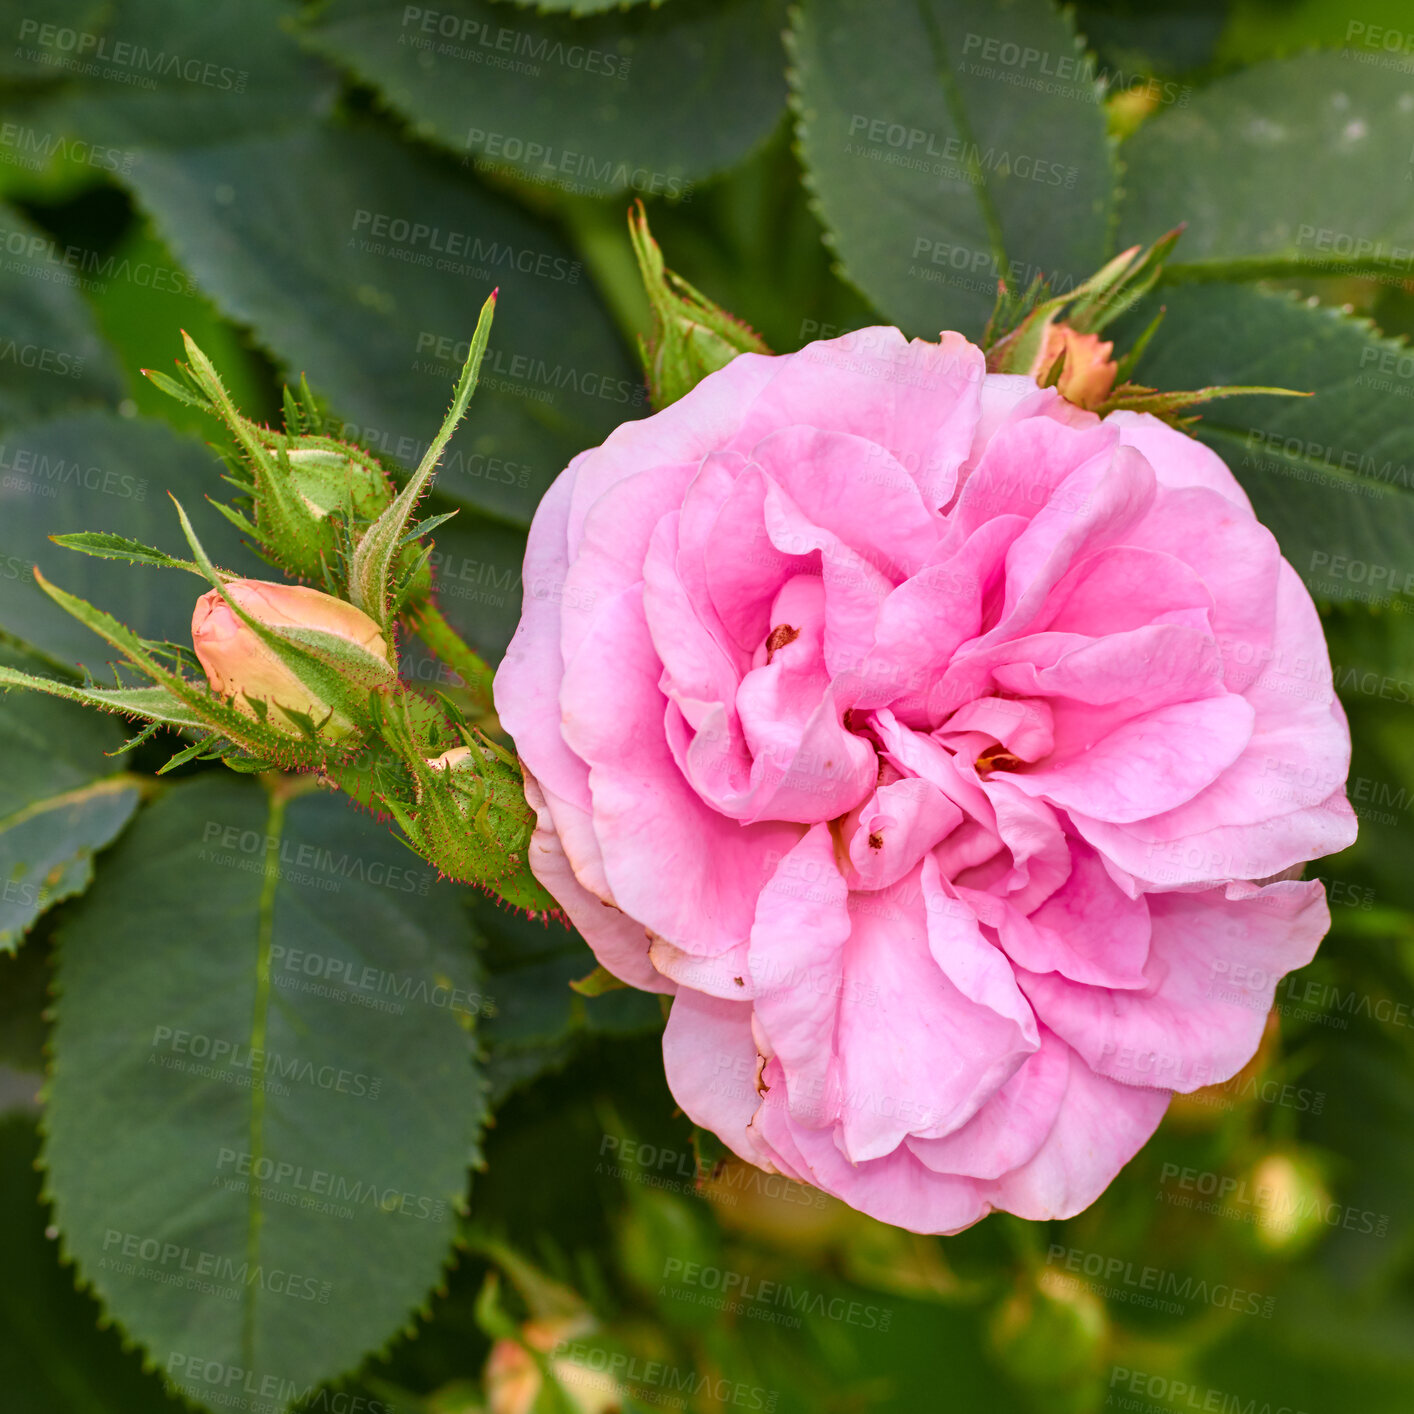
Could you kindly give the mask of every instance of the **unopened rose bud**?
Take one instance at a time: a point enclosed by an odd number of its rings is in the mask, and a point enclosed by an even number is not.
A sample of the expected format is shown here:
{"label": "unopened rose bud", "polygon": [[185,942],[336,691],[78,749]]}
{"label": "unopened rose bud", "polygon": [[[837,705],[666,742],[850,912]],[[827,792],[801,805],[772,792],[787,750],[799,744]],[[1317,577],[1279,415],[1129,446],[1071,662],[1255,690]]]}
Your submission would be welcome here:
{"label": "unopened rose bud", "polygon": [[[576,1339],[592,1333],[593,1322],[581,1316],[525,1322],[520,1332],[527,1346],[551,1356],[550,1368],[570,1408],[578,1414],[611,1414],[622,1407],[623,1393],[614,1377],[569,1358],[554,1358]],[[544,1384],[539,1367],[527,1347],[509,1338],[495,1341],[484,1372],[488,1414],[532,1414]]]}
{"label": "unopened rose bud", "polygon": [[1113,343],[1101,340],[1096,333],[1081,333],[1062,323],[1056,323],[1048,330],[1040,352],[1030,372],[1038,380],[1043,378],[1063,353],[1064,361],[1057,385],[1062,398],[1080,407],[1092,410],[1103,404],[1113,388],[1117,372],[1117,363],[1112,359]]}
{"label": "unopened rose bud", "polygon": [[[234,706],[249,717],[263,717],[271,725],[294,734],[295,725],[272,707],[303,714],[322,727],[322,735],[337,740],[354,732],[356,724],[348,715],[315,693],[287,663],[236,614],[219,592],[213,589],[198,599],[192,621],[192,644],[213,691],[232,700]],[[327,635],[351,664],[350,681],[372,687],[380,676],[391,682],[395,676],[387,645],[376,622],[353,605],[308,587],[257,580],[237,580],[226,583],[225,592],[238,607],[263,627],[314,630]],[[267,705],[264,714],[252,704],[258,701]],[[343,663],[331,663],[337,672]]]}

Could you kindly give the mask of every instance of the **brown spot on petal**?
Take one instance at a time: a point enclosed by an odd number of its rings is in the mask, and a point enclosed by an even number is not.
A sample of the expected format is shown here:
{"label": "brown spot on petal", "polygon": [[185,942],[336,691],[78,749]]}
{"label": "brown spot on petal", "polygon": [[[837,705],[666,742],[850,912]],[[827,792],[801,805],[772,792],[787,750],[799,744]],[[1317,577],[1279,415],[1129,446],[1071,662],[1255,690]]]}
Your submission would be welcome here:
{"label": "brown spot on petal", "polygon": [[800,630],[787,624],[779,624],[772,629],[766,641],[767,656],[767,664],[771,662],[775,652],[783,648],[798,638]]}
{"label": "brown spot on petal", "polygon": [[740,986],[744,986],[744,980],[740,975],[733,978],[735,985]]}
{"label": "brown spot on petal", "polygon": [[1016,771],[1026,764],[1019,758],[998,745],[981,753],[976,760],[975,766],[980,775],[995,770]]}
{"label": "brown spot on petal", "polygon": [[871,849],[877,850],[883,848],[884,840],[882,834],[875,832],[871,832],[868,837],[868,844]]}

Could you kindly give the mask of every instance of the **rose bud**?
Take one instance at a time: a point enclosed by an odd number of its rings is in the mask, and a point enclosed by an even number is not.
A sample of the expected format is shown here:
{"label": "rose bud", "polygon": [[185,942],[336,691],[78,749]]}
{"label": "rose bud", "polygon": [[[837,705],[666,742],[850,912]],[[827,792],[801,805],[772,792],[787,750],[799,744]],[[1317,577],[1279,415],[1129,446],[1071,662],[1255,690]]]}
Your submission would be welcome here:
{"label": "rose bud", "polygon": [[1113,343],[1102,341],[1096,333],[1081,333],[1065,324],[1056,322],[1048,330],[1040,352],[1030,372],[1038,380],[1044,378],[1057,359],[1064,355],[1064,363],[1056,386],[1062,397],[1074,405],[1091,410],[1102,405],[1112,390],[1117,372],[1117,363],[1112,359]]}
{"label": "rose bud", "polygon": [[[213,691],[228,698],[239,711],[258,719],[262,714],[253,704],[256,700],[283,710],[264,714],[268,724],[293,733],[295,727],[282,713],[304,713],[332,740],[347,737],[357,724],[339,705],[322,699],[233,609],[214,588],[197,601],[192,620],[192,644]],[[338,641],[338,657],[317,653],[356,688],[368,689],[395,678],[388,647],[377,624],[355,606],[309,587],[257,580],[228,581],[224,591],[239,608],[265,628],[317,630]]]}

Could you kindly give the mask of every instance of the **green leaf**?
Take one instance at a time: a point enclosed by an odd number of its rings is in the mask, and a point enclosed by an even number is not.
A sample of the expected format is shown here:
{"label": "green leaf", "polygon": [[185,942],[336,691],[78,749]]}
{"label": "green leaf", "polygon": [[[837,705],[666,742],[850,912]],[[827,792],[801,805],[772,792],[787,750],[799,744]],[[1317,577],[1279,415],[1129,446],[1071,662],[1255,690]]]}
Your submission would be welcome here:
{"label": "green leaf", "polygon": [[1356,59],[1351,53],[1310,53],[1269,61],[1219,79],[1184,106],[1169,106],[1145,123],[1123,149],[1126,195],[1121,218],[1122,240],[1147,240],[1183,220],[1189,224],[1166,278],[1240,279],[1285,272],[1338,275],[1361,270],[1393,270],[1406,279],[1414,267],[1414,110],[1408,101],[1409,73]]}
{"label": "green leaf", "polygon": [[156,1376],[144,1373],[136,1353],[123,1350],[117,1332],[96,1328],[100,1312],[90,1298],[75,1290],[72,1273],[59,1266],[57,1246],[45,1233],[48,1215],[41,1203],[35,1166],[39,1145],[32,1121],[16,1116],[0,1121],[0,1208],[7,1216],[0,1228],[0,1268],[7,1278],[0,1286],[0,1316],[9,1337],[0,1344],[0,1378],[10,1414],[55,1414],[59,1411],[82,1411],[86,1414],[179,1414],[183,1406],[168,1396]]}
{"label": "green leaf", "polygon": [[445,413],[482,302],[499,284],[501,314],[474,406],[444,460],[438,482],[444,494],[525,527],[549,482],[577,452],[600,441],[618,422],[645,411],[644,389],[571,251],[551,228],[457,177],[445,166],[373,129],[309,128],[278,137],[210,145],[188,152],[150,153],[129,179],[179,258],[226,313],[253,328],[261,342],[326,397],[341,418],[326,430],[414,467]]}
{"label": "green leaf", "polygon": [[[190,643],[190,617],[201,590],[189,581],[153,575],[146,569],[76,554],[48,541],[51,534],[89,532],[95,527],[178,556],[184,553],[183,538],[164,491],[170,491],[197,505],[205,493],[219,490],[219,466],[208,447],[157,422],[89,410],[14,429],[0,443],[4,474],[0,479],[0,626],[68,662],[84,662],[98,670],[108,659],[88,632],[35,587],[30,569],[36,565],[76,594],[98,603],[145,638]],[[243,546],[237,532],[213,515],[202,533],[216,561],[241,575],[267,579],[271,572]]]}
{"label": "green leaf", "polygon": [[791,78],[799,144],[811,188],[846,274],[904,332],[935,338],[942,328],[980,335],[1002,278],[1023,287],[1037,274],[1049,275],[1058,294],[1092,275],[1103,259],[1116,182],[1099,91],[1070,22],[1045,0],[1019,0],[1003,8],[982,0],[805,0],[794,12]]}
{"label": "green leaf", "polygon": [[85,278],[85,251],[39,230],[12,208],[0,204],[0,234],[6,241],[6,258],[0,262],[0,306],[6,313],[0,334],[0,424],[49,415],[75,403],[116,402],[122,391],[121,377],[80,292]]}
{"label": "green leaf", "polygon": [[446,0],[436,8],[410,7],[397,0],[336,0],[319,14],[311,33],[313,44],[372,83],[427,136],[462,154],[472,152],[487,170],[517,176],[543,187],[587,195],[688,195],[694,182],[732,166],[770,134],[786,104],[780,37],[786,14],[785,0],[680,0],[661,8],[646,6],[586,19],[536,14],[483,0]]}
{"label": "green leaf", "polygon": [[126,560],[131,563],[186,570],[205,578],[203,571],[192,561],[175,559],[163,552],[125,537],[106,532],[79,532],[71,534],[54,535],[49,538],[62,547],[101,558]]}
{"label": "green leaf", "polygon": [[214,1393],[202,1361],[271,1378],[272,1403],[281,1409],[312,1384],[349,1368],[407,1324],[446,1263],[483,1112],[470,1021],[481,1003],[477,967],[457,897],[374,823],[324,793],[271,799],[251,781],[210,774],[174,789],[145,812],[60,938],[44,1163],[66,1249],[109,1313],[146,1348],[176,1388],[201,1401]]}
{"label": "green leaf", "polygon": [[[1389,569],[1396,582],[1373,596],[1375,602],[1397,597],[1414,537],[1414,426],[1409,417],[1414,361],[1405,345],[1383,337],[1370,324],[1284,294],[1243,286],[1191,285],[1163,291],[1166,317],[1136,368],[1138,380],[1159,389],[1193,387],[1203,382],[1274,385],[1315,394],[1308,398],[1234,397],[1205,410],[1190,432],[1222,455],[1253,501],[1257,516],[1275,533],[1286,555],[1318,599],[1371,602],[1370,564]],[[1336,556],[1361,562],[1360,575],[1330,573]]]}
{"label": "green leaf", "polygon": [[303,51],[282,21],[288,12],[280,0],[228,0],[223,4],[193,6],[185,0],[125,0],[121,6],[107,6],[106,23],[88,31],[90,41],[79,54],[77,38],[66,37],[59,25],[29,41],[44,57],[46,72],[71,80],[59,95],[35,111],[32,122],[64,128],[108,147],[180,146],[285,126],[329,109],[335,89],[334,75],[313,56]]}
{"label": "green leaf", "polygon": [[5,0],[0,6],[0,33],[4,34],[6,42],[0,49],[0,78],[51,79],[62,75],[63,70],[54,67],[59,55],[36,42],[42,22],[77,32],[95,33],[100,27],[108,7],[100,0],[49,0],[42,15],[25,0]]}
{"label": "green leaf", "polygon": [[[0,694],[0,757],[6,765],[0,776],[0,952],[13,951],[39,916],[54,904],[82,892],[92,880],[92,854],[109,844],[128,822],[140,802],[139,781],[116,772],[108,755],[122,743],[123,731],[77,706],[39,701],[20,691]],[[0,644],[0,686],[15,664],[32,670],[42,666],[24,652]]]}

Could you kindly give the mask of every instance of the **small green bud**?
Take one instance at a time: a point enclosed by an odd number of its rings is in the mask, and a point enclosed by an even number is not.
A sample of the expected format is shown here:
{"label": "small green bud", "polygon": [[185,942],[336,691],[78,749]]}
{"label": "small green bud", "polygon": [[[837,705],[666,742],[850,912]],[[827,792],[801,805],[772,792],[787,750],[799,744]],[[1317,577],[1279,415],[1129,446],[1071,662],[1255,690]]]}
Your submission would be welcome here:
{"label": "small green bud", "polygon": [[770,349],[756,333],[665,266],[660,248],[650,232],[641,200],[629,212],[630,235],[652,309],[653,333],[638,340],[653,405],[658,410],[678,400],[707,376],[725,366],[741,352],[770,353]]}

